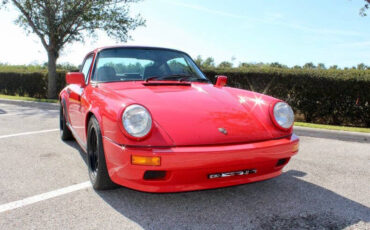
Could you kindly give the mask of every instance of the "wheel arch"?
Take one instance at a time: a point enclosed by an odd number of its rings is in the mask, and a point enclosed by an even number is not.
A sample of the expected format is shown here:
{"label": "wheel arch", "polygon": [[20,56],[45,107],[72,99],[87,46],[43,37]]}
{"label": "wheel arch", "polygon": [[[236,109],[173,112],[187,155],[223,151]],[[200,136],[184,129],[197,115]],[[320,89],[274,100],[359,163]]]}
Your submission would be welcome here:
{"label": "wheel arch", "polygon": [[94,109],[90,108],[86,115],[85,122],[85,134],[87,138],[88,133],[87,135],[88,129],[88,125],[91,118],[91,117],[95,117],[97,120],[99,124],[101,132],[102,132],[102,136],[103,135],[103,131],[104,132],[102,127],[101,116],[100,117],[99,113],[97,109]]}
{"label": "wheel arch", "polygon": [[65,95],[61,94],[59,98],[60,105],[63,109],[68,123],[70,124],[70,119],[68,111],[67,102],[65,97],[66,97]]}

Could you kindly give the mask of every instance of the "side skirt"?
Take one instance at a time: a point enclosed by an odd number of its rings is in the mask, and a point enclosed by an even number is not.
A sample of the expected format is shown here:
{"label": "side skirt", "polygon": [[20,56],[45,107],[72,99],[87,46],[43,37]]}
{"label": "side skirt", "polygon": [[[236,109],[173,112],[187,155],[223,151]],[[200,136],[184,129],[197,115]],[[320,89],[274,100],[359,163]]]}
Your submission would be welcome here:
{"label": "side skirt", "polygon": [[72,134],[76,140],[77,142],[83,150],[86,154],[87,152],[87,144],[83,143],[83,142],[79,137],[75,131],[69,123],[68,121],[67,124],[67,125],[70,130],[71,130]]}

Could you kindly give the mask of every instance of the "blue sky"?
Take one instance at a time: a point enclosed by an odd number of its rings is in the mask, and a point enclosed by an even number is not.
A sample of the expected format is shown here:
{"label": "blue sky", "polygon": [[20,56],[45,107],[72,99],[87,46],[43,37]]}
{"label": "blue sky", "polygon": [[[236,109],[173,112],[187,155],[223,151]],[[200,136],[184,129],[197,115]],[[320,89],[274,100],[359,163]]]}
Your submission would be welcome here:
{"label": "blue sky", "polygon": [[[257,1],[243,0],[146,0],[133,6],[133,12],[142,14],[147,21],[147,26],[138,29],[131,33],[134,40],[127,43],[133,45],[145,45],[175,48],[188,52],[194,58],[198,55],[204,57],[213,56],[218,63],[224,60],[230,61],[235,56],[234,63],[247,62],[278,62],[292,66],[297,64],[302,65],[308,62],[323,63],[328,66],[336,64],[342,67],[356,65],[361,62],[370,65],[370,17],[359,17],[359,10],[363,5],[364,0],[261,0]],[[27,35],[13,23],[17,13],[14,9],[0,10],[0,30],[5,31],[0,38],[0,62],[14,64],[43,63],[46,59],[46,55],[37,37],[33,35]],[[107,37],[102,33],[96,41],[88,40],[84,43],[75,43],[66,47],[61,54],[60,63],[65,62],[79,64],[86,53],[96,47],[115,44],[121,44]]]}

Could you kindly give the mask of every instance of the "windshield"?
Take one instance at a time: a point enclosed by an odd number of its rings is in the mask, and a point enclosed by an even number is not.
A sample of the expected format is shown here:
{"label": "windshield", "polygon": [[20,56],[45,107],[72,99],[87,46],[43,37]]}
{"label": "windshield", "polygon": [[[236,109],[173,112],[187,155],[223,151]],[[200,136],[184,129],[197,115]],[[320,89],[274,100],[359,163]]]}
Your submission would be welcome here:
{"label": "windshield", "polygon": [[184,53],[177,51],[163,49],[149,48],[115,48],[103,50],[98,54],[97,60],[92,78],[93,81],[103,82],[124,81],[174,80],[185,81],[193,81],[208,82],[208,80],[189,56]]}

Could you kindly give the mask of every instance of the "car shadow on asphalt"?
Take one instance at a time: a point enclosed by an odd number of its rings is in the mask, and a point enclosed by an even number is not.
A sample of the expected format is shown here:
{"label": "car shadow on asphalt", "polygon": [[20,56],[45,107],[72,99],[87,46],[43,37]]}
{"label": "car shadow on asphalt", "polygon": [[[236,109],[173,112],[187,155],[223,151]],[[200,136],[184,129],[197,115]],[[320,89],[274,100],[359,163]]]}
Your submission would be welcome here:
{"label": "car shadow on asphalt", "polygon": [[308,228],[341,229],[362,222],[368,223],[370,219],[370,208],[346,198],[324,188],[300,179],[305,173],[299,171],[291,170],[272,180],[226,188],[192,192],[165,194],[154,194],[140,192],[124,188],[108,191],[97,191],[98,195],[113,208],[127,218],[131,219],[145,229],[248,229],[252,228],[265,229],[293,229]]}
{"label": "car shadow on asphalt", "polygon": [[86,165],[87,167],[87,156],[86,154],[75,140],[70,140],[66,141],[63,141],[63,142],[71,147],[75,148],[79,152],[80,156]]}
{"label": "car shadow on asphalt", "polygon": [[[322,187],[303,180],[306,173],[294,170],[289,170],[276,178],[260,182],[224,188],[189,192],[156,194],[137,191],[122,187],[114,190],[102,191],[95,191],[102,199],[114,209],[125,217],[135,222],[145,229],[342,229],[346,227],[370,222],[370,208]],[[71,141],[64,142],[78,150],[82,159],[86,162],[86,155],[76,142]]]}

